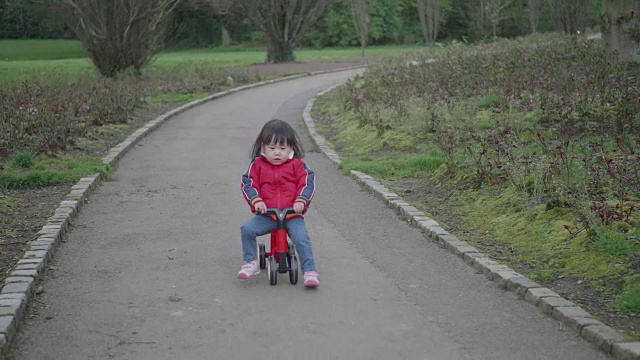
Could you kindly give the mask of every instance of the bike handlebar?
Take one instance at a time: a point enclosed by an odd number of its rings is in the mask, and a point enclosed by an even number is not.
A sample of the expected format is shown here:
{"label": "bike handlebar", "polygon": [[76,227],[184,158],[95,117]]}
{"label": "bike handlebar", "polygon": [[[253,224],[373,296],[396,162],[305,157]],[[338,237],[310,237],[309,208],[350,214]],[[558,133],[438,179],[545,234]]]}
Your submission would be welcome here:
{"label": "bike handlebar", "polygon": [[264,215],[274,215],[279,218],[283,218],[287,215],[290,214],[295,213],[295,211],[292,206],[288,208],[281,209],[275,208],[269,208],[265,211]]}
{"label": "bike handlebar", "polygon": [[277,219],[278,227],[278,229],[283,229],[285,228],[286,216],[288,214],[295,213],[295,210],[291,207],[282,209],[274,208],[269,208],[265,211],[264,215],[275,215]]}

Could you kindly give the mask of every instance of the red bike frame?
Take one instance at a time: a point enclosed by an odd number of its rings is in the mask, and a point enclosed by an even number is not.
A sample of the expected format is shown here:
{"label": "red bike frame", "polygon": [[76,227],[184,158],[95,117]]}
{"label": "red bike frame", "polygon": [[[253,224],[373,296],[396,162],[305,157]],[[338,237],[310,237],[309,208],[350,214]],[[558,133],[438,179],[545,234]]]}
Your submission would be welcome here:
{"label": "red bike frame", "polygon": [[271,233],[271,240],[270,251],[266,253],[266,257],[273,256],[277,258],[278,253],[288,253],[287,233],[287,229],[277,229]]}

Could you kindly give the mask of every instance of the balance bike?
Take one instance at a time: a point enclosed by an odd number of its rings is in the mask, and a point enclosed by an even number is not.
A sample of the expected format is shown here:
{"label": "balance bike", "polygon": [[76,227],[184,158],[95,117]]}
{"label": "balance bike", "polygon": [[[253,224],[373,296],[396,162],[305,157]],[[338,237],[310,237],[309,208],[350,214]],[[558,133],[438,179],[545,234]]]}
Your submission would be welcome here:
{"label": "balance bike", "polygon": [[296,253],[294,244],[287,238],[286,219],[286,215],[295,213],[294,208],[286,208],[281,210],[276,208],[268,208],[264,215],[276,215],[277,229],[270,233],[271,238],[270,251],[266,253],[265,243],[259,242],[259,265],[261,269],[267,268],[268,277],[271,285],[277,285],[277,273],[289,273],[289,279],[291,284],[295,285],[298,280],[298,258]]}

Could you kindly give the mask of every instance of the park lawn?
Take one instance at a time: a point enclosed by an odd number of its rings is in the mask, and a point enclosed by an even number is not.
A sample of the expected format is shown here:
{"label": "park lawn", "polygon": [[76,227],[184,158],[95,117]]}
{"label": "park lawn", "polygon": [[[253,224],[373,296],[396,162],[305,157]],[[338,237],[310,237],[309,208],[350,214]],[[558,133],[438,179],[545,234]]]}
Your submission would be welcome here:
{"label": "park lawn", "polygon": [[11,39],[0,40],[0,61],[7,61],[44,60],[53,60],[85,57],[85,52],[78,41],[74,40],[34,39],[21,39],[19,40]]}
{"label": "park lawn", "polygon": [[[35,79],[47,81],[54,81],[71,80],[88,76],[98,76],[90,60],[84,56],[84,51],[78,41],[72,40],[0,40],[0,80],[4,83],[14,83],[29,79]],[[266,57],[266,53],[264,49],[233,46],[227,47],[179,50],[169,50],[157,56],[148,68],[149,72],[164,71],[181,67],[196,66],[201,63],[218,67],[242,67],[263,63]],[[361,56],[361,49],[354,47],[346,48],[306,49],[296,50],[296,54],[298,62],[323,61],[348,61]],[[399,54],[422,52],[426,48],[419,46],[375,46],[366,49],[366,56],[371,57],[401,55]]]}

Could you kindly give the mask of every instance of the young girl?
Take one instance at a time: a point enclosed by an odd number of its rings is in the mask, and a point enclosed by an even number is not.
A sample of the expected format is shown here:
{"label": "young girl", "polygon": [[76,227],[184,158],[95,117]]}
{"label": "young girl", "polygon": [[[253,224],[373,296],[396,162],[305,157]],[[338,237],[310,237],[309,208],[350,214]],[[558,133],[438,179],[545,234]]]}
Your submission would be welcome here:
{"label": "young girl", "polygon": [[312,288],[319,286],[318,274],[316,270],[311,243],[305,226],[303,214],[309,206],[315,191],[315,175],[301,159],[304,155],[297,133],[289,124],[281,120],[271,120],[264,125],[251,150],[252,161],[248,169],[242,176],[242,192],[252,211],[256,215],[241,227],[241,234],[244,264],[236,277],[244,279],[251,279],[260,272],[256,252],[257,245],[256,237],[267,234],[276,229],[276,222],[264,214],[268,208],[282,208],[293,207],[295,214],[289,216],[286,223],[288,234],[295,245],[299,256],[303,273],[305,287]]}

